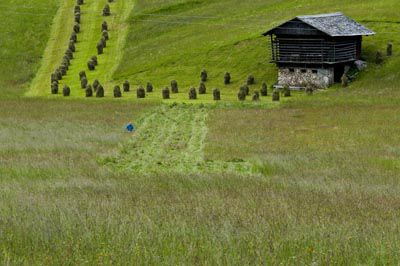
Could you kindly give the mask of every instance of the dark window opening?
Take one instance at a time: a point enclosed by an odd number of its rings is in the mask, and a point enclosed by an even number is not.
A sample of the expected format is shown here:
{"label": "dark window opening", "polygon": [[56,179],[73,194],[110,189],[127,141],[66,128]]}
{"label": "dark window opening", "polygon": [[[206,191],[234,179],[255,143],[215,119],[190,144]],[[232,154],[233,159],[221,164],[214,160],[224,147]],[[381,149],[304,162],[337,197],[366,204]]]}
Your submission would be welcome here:
{"label": "dark window opening", "polygon": [[312,70],[312,73],[317,74],[318,72],[318,70],[314,70],[316,69]]}
{"label": "dark window opening", "polygon": [[301,73],[307,73],[307,70],[305,69],[301,69]]}
{"label": "dark window opening", "polygon": [[293,72],[291,73],[295,72],[294,68],[289,68],[289,72]]}

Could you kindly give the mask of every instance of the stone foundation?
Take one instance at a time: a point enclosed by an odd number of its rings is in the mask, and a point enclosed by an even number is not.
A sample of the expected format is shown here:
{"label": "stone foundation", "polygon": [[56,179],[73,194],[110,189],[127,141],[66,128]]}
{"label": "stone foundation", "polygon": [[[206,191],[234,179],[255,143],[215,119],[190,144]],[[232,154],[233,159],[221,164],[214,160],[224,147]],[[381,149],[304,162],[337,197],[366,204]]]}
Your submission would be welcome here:
{"label": "stone foundation", "polygon": [[318,88],[326,88],[334,83],[334,68],[323,68],[325,69],[320,68],[316,69],[308,68],[297,68],[284,67],[286,68],[281,67],[278,71],[278,85],[284,86],[297,87],[305,87],[310,86]]}

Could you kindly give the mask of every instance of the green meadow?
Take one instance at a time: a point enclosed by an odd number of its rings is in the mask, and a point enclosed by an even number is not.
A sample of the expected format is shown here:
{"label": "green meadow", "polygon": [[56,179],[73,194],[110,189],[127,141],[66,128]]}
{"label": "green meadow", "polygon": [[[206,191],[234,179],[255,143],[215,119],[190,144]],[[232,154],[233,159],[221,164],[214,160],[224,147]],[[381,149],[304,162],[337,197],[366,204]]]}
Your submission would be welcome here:
{"label": "green meadow", "polygon": [[[399,2],[394,0],[372,1],[299,0],[295,1],[269,0],[240,1],[232,0],[116,0],[110,4],[112,16],[105,18],[100,15],[106,0],[85,0],[76,52],[68,73],[60,83],[71,86],[71,97],[50,94],[50,75],[61,62],[72,29],[74,0],[13,0],[0,4],[0,13],[5,25],[1,27],[0,70],[0,264],[7,265],[338,265],[398,265],[400,261],[400,134],[400,71],[400,37]],[[336,85],[308,96],[298,91],[276,103],[271,101],[271,92],[258,103],[237,101],[237,91],[251,73],[257,80],[251,91],[258,90],[264,81],[271,85],[276,81],[276,69],[269,61],[268,40],[260,36],[264,31],[299,14],[314,14],[341,11],[375,31],[377,35],[364,39],[363,55],[369,66],[346,89]],[[95,71],[89,72],[86,66],[87,60],[96,53],[96,45],[101,35],[100,27],[104,18],[110,25],[110,41]],[[107,90],[104,98],[85,98],[77,74],[85,69],[90,83],[97,78]],[[207,93],[192,101],[188,100],[188,88],[199,84],[201,69],[208,70]],[[381,65],[373,63],[377,50],[384,51],[389,40],[394,46],[394,54]],[[172,100],[161,100],[161,90],[174,79],[179,82],[180,94],[171,94]],[[119,99],[112,98],[112,88],[126,80],[131,82],[131,91]],[[156,89],[144,99],[136,99],[136,88],[151,81]],[[222,102],[212,101],[211,89],[221,88]],[[231,72],[233,83],[228,86],[222,85],[225,71]],[[124,126],[132,121],[137,128],[135,133],[126,133]]]}

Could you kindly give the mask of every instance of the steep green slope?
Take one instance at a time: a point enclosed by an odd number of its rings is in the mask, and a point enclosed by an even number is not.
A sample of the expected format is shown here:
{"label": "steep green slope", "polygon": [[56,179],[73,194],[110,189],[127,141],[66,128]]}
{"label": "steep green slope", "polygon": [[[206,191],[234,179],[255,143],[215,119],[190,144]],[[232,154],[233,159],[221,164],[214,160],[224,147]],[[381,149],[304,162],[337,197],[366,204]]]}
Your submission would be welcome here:
{"label": "steep green slope", "polygon": [[10,1],[2,1],[0,4],[0,15],[2,19],[2,25],[0,28],[0,33],[1,39],[0,44],[0,59],[2,63],[0,65],[0,97],[16,96],[22,93],[25,84],[33,78],[40,63],[41,57],[49,36],[49,27],[58,7],[60,1],[46,0],[32,0],[30,1],[16,0]]}

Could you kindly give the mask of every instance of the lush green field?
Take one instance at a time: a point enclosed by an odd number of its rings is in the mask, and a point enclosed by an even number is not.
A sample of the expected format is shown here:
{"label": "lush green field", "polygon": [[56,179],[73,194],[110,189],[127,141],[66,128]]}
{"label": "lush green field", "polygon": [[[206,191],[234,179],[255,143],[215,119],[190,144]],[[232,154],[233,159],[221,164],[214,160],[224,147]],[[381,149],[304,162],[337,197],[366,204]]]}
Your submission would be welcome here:
{"label": "lush green field", "polygon": [[[307,265],[397,265],[400,261],[399,195],[400,151],[400,94],[399,89],[400,75],[398,2],[393,0],[338,2],[332,0],[316,1],[156,0],[116,1],[112,6],[110,46],[100,60],[100,67],[88,76],[90,81],[97,77],[106,85],[107,95],[104,99],[84,99],[76,76],[94,51],[102,18],[100,13],[105,1],[86,0],[76,58],[67,77],[63,81],[72,86],[72,99],[49,95],[49,72],[61,61],[70,32],[74,1],[13,1],[1,5],[0,13],[10,27],[0,27],[0,32],[13,31],[4,40],[0,55],[6,62],[0,68],[0,265],[152,264]],[[260,104],[240,104],[233,102],[238,87],[250,73],[256,75],[257,83],[252,89],[258,88],[262,79],[272,85],[276,74],[273,65],[268,64],[266,42],[259,33],[297,14],[343,11],[378,32],[377,36],[366,38],[364,55],[370,66],[347,88],[334,87],[307,97],[300,93],[280,104],[271,105],[269,97]],[[206,68],[211,76],[207,88],[221,87],[224,103],[208,105],[172,104],[187,99],[187,86],[198,84],[201,68]],[[135,87],[152,80],[157,91],[144,101],[134,100],[134,91],[120,100],[110,98],[111,87],[128,78]],[[166,104],[159,104],[160,88],[177,79],[183,91]],[[375,51],[384,49],[388,41],[394,42],[395,54],[379,67],[373,63]],[[234,81],[230,87],[221,86],[224,71],[231,71]],[[124,132],[124,125],[131,120],[139,129],[133,134]],[[197,102],[209,103],[209,93]],[[35,34],[29,31],[34,24]]]}

